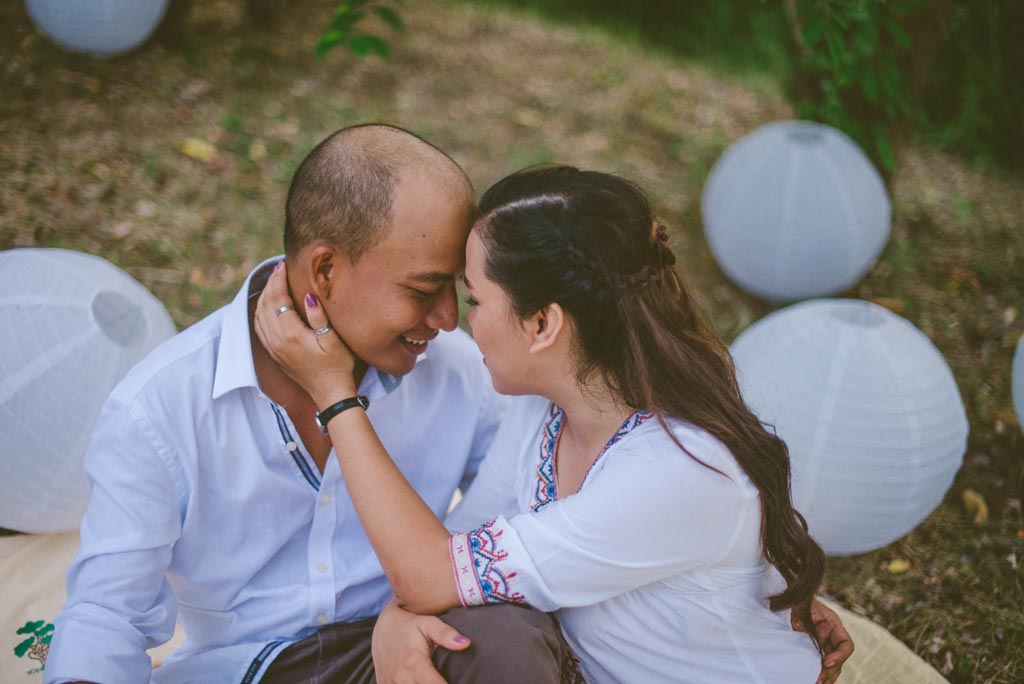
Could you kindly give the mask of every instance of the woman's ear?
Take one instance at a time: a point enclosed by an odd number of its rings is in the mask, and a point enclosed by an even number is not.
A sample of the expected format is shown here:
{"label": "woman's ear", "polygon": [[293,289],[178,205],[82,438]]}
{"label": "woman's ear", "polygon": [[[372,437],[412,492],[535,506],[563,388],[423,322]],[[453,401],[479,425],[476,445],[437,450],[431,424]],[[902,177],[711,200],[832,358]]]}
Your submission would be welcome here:
{"label": "woman's ear", "polygon": [[530,353],[536,353],[552,347],[556,344],[566,325],[566,317],[563,308],[557,303],[551,303],[540,310],[526,321],[527,329],[531,336]]}

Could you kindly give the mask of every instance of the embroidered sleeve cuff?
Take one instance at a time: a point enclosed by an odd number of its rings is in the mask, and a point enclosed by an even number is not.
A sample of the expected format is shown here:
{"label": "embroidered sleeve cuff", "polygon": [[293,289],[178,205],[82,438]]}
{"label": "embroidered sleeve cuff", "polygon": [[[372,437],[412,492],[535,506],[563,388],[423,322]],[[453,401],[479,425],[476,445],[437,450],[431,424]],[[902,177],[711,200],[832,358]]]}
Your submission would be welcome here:
{"label": "embroidered sleeve cuff", "polygon": [[520,603],[525,600],[523,595],[514,589],[516,573],[509,568],[508,553],[501,544],[502,530],[493,520],[468,533],[458,533],[450,537],[449,547],[460,601],[464,607],[489,603]]}

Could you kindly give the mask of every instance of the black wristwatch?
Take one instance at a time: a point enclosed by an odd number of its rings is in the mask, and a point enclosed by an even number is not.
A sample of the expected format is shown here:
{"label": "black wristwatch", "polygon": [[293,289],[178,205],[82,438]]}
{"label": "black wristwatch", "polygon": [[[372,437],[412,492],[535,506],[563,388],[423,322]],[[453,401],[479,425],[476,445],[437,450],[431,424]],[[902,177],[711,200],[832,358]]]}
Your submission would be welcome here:
{"label": "black wristwatch", "polygon": [[361,395],[345,399],[334,404],[315,414],[315,422],[324,435],[328,434],[327,423],[334,417],[348,409],[356,407],[360,407],[366,410],[370,404],[369,399],[365,396]]}

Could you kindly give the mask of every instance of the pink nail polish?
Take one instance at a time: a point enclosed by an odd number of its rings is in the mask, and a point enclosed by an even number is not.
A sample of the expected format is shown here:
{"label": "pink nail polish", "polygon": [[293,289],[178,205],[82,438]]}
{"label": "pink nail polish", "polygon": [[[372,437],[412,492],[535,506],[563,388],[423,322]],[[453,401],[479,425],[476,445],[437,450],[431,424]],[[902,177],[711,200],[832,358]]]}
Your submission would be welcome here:
{"label": "pink nail polish", "polygon": [[305,303],[308,308],[316,308],[318,305],[317,299],[313,293],[307,293],[305,297]]}
{"label": "pink nail polish", "polygon": [[459,644],[464,644],[469,643],[469,639],[461,635],[459,636],[454,637],[454,641]]}
{"label": "pink nail polish", "polygon": [[275,272],[279,271],[283,264],[283,262],[278,262],[274,267],[274,272]]}

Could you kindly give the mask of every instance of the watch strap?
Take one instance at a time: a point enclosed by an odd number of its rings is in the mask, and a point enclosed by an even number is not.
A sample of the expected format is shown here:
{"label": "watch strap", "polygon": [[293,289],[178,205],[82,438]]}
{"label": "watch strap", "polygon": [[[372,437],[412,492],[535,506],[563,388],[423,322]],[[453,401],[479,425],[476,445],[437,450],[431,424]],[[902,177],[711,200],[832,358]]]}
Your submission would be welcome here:
{"label": "watch strap", "polygon": [[347,398],[331,405],[315,414],[315,421],[323,434],[328,434],[327,424],[332,418],[345,411],[351,408],[360,407],[366,410],[370,404],[369,399],[365,396],[360,395]]}

